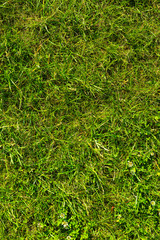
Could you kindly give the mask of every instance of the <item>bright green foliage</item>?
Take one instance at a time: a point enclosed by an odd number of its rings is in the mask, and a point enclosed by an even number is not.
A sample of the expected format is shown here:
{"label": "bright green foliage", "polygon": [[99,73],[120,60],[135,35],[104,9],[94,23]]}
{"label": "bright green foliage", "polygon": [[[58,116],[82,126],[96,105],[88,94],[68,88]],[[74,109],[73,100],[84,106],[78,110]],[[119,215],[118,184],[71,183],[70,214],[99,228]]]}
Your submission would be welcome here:
{"label": "bright green foliage", "polygon": [[0,239],[4,240],[61,239],[88,240],[93,239],[124,240],[131,239],[158,240],[160,229],[160,181],[160,68],[160,5],[158,0],[118,0],[103,1],[89,0],[0,0],[0,20],[1,24],[0,35],[0,67],[0,178]]}

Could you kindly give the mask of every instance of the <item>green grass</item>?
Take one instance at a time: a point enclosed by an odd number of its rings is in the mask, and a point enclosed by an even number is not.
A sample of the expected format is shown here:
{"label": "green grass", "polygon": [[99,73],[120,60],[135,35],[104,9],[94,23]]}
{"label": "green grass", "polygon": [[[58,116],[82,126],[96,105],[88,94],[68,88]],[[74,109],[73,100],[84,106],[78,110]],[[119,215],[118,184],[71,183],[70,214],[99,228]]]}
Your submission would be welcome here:
{"label": "green grass", "polygon": [[0,33],[1,47],[0,93],[1,97],[0,130],[0,239],[5,240],[57,239],[98,240],[102,239],[115,240],[128,240],[132,239],[141,240],[158,240],[160,229],[159,221],[160,217],[160,84],[160,5],[158,0],[131,1],[61,0],[27,0],[2,0],[0,4],[0,16],[1,26]]}

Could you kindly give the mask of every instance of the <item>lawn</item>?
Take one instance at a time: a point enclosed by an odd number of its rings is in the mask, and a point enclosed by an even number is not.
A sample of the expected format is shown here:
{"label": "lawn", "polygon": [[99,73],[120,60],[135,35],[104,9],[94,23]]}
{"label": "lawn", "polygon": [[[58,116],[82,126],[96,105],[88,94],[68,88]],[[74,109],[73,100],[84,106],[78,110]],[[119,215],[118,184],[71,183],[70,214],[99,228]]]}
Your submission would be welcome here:
{"label": "lawn", "polygon": [[0,240],[63,240],[67,239],[78,240],[158,240],[160,232],[160,79],[160,4],[158,0],[100,0],[0,0],[0,124]]}

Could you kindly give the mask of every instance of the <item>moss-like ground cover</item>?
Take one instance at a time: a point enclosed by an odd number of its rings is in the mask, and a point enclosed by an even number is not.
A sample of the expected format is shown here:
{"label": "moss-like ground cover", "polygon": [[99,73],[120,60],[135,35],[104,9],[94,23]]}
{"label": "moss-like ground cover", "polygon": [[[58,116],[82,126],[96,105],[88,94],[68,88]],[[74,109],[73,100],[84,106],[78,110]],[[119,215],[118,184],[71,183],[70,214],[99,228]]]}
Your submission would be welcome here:
{"label": "moss-like ground cover", "polygon": [[160,6],[159,0],[128,0],[124,1],[112,0],[108,1],[86,0],[0,0],[0,67],[0,171],[0,239],[5,240],[58,239],[89,240],[93,239],[124,240],[130,239],[143,240],[158,240],[160,231],[159,219],[160,215],[160,97]]}

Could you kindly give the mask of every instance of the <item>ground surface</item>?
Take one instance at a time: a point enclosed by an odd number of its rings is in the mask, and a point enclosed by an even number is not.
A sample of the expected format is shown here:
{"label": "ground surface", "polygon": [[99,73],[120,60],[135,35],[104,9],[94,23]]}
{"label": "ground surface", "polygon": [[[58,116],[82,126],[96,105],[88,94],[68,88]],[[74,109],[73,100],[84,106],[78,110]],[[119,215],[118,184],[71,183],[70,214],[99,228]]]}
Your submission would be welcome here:
{"label": "ground surface", "polygon": [[36,239],[98,239],[130,239],[158,240],[160,229],[159,221],[160,217],[160,167],[160,40],[160,6],[159,1],[136,1],[57,0],[9,0],[0,1],[0,14],[1,28],[0,32],[1,48],[0,92],[1,96],[0,129],[0,240],[23,239],[27,240]]}

